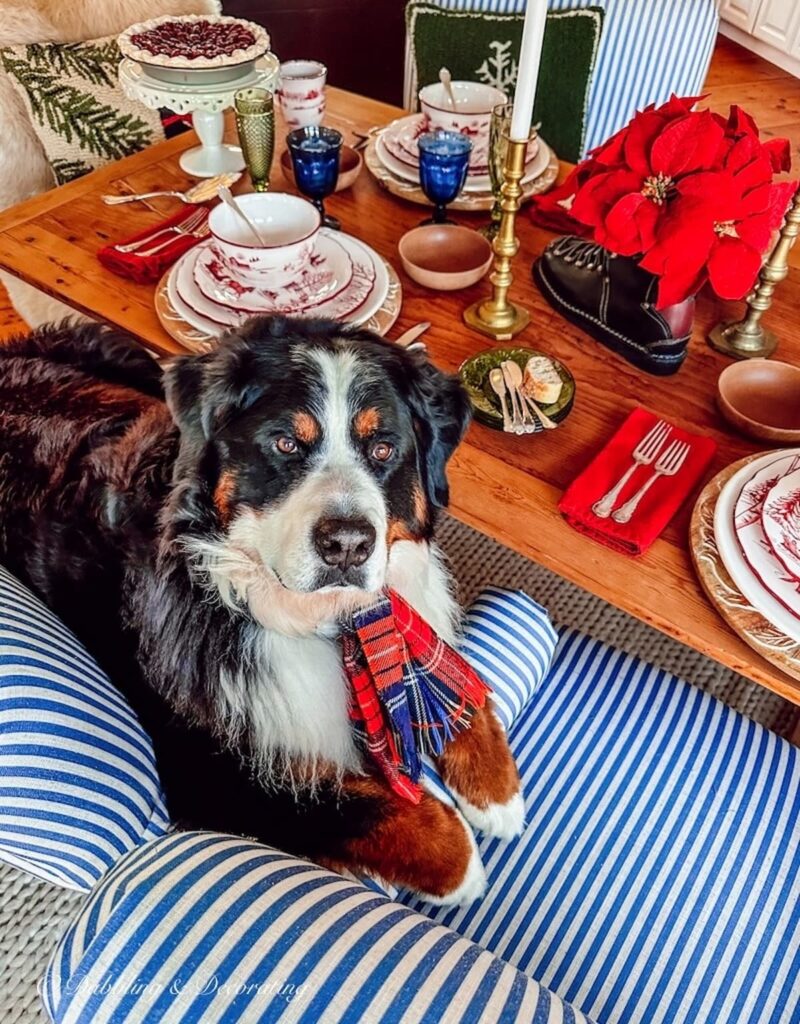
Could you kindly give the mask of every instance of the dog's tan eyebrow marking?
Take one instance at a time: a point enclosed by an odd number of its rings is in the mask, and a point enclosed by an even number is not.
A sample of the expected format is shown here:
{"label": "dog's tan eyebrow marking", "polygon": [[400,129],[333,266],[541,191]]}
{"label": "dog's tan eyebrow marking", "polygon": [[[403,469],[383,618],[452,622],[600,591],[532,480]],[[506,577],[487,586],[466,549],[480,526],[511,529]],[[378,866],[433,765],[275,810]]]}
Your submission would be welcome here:
{"label": "dog's tan eyebrow marking", "polygon": [[320,432],[320,428],[318,423],[312,415],[304,411],[299,411],[294,413],[293,418],[293,425],[296,437],[302,442],[306,444],[312,444],[319,438]]}
{"label": "dog's tan eyebrow marking", "polygon": [[374,407],[368,407],[359,411],[354,420],[354,426],[357,436],[364,438],[374,433],[378,430],[381,421],[379,411]]}
{"label": "dog's tan eyebrow marking", "polygon": [[230,471],[223,471],[220,476],[214,491],[213,497],[213,501],[218,513],[222,525],[227,526],[231,517],[231,504],[235,490],[236,480],[234,474]]}
{"label": "dog's tan eyebrow marking", "polygon": [[414,484],[412,491],[412,498],[414,515],[417,522],[421,525],[425,525],[428,521],[429,511],[427,499],[423,490],[419,484]]}

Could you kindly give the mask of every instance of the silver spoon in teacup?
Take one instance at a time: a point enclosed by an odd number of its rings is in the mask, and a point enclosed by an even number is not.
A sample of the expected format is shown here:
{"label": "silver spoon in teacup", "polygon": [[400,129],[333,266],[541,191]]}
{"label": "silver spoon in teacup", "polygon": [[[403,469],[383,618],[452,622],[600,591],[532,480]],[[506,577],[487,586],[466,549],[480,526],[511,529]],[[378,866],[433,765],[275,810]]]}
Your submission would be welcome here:
{"label": "silver spoon in teacup", "polygon": [[456,107],[455,97],[452,85],[452,79],[451,74],[448,68],[442,67],[439,72],[439,80],[444,87],[447,93],[451,108],[451,109],[455,111]]}
{"label": "silver spoon in teacup", "polygon": [[218,195],[223,202],[236,213],[239,218],[244,222],[260,246],[267,245],[256,227],[244,212],[234,198],[229,188],[222,185],[218,190]]}

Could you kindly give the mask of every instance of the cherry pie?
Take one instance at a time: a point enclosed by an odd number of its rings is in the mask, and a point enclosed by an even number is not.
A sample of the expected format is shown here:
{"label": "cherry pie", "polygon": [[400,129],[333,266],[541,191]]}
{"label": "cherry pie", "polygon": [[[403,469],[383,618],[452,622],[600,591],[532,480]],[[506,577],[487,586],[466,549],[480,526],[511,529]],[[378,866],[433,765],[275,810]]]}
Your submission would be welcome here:
{"label": "cherry pie", "polygon": [[225,16],[188,15],[184,17],[164,16],[131,26],[119,38],[119,48],[124,55],[140,63],[165,67],[192,69],[232,66],[254,60],[269,50],[270,38],[262,27],[252,22]]}

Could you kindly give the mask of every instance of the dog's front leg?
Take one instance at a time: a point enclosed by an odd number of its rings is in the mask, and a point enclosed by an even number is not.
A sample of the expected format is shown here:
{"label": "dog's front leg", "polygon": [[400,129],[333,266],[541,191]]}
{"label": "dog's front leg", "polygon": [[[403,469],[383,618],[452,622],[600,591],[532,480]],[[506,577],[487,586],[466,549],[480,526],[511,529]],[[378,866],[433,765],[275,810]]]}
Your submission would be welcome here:
{"label": "dog's front leg", "polygon": [[509,747],[505,733],[489,702],[474,713],[470,728],[458,734],[446,747],[437,763],[444,782],[451,791],[464,817],[476,828],[490,835],[508,839],[520,834],[524,826],[524,806],[518,771]]}
{"label": "dog's front leg", "polygon": [[342,828],[340,835],[331,840],[329,850],[316,852],[315,860],[333,869],[374,876],[399,887],[412,889],[428,901],[442,905],[471,903],[483,894],[486,882],[484,871],[472,832],[460,813],[426,793],[417,805],[395,794],[385,782],[370,776],[349,776],[343,781],[340,806]]}

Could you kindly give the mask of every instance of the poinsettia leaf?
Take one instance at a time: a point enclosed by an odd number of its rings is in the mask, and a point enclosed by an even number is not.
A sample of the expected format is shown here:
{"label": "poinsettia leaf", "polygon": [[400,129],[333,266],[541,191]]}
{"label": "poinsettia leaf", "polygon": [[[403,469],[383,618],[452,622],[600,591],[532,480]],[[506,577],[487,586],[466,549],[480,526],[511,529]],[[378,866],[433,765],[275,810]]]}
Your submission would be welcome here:
{"label": "poinsettia leaf", "polygon": [[640,192],[642,182],[638,175],[629,170],[619,169],[592,177],[577,193],[570,212],[577,219],[587,224],[598,225],[602,223],[610,208],[626,194],[630,192]]}
{"label": "poinsettia leaf", "polygon": [[791,167],[791,144],[789,140],[785,138],[772,138],[762,143],[763,148],[770,160],[774,173],[788,172]]}
{"label": "poinsettia leaf", "polygon": [[598,235],[598,240],[612,251],[622,255],[634,255],[643,251],[637,214],[644,207],[655,208],[651,202],[639,192],[631,192],[622,197],[609,211],[602,226],[602,240]]}
{"label": "poinsettia leaf", "polygon": [[599,164],[609,166],[624,163],[624,149],[629,127],[625,127],[617,132],[602,144],[596,147],[589,154],[589,158],[594,160]]}
{"label": "poinsettia leaf", "polygon": [[669,124],[652,144],[650,155],[650,164],[655,173],[663,173],[673,178],[684,173],[712,167],[724,134],[707,112],[701,112],[688,115]]}
{"label": "poinsettia leaf", "polygon": [[769,247],[772,239],[773,231],[770,214],[760,213],[746,218],[736,223],[735,228],[738,237],[744,242],[760,253],[765,253]]}
{"label": "poinsettia leaf", "polygon": [[627,166],[643,178],[649,176],[652,172],[652,168],[650,156],[653,144],[668,122],[657,111],[646,111],[636,115],[629,125],[629,129],[624,146],[624,155]]}
{"label": "poinsettia leaf", "polygon": [[752,287],[761,268],[762,262],[761,254],[740,239],[721,235],[709,256],[708,263],[708,274],[711,285],[717,295],[724,299],[737,300],[743,298]]}
{"label": "poinsettia leaf", "polygon": [[728,121],[728,133],[737,135],[743,133],[754,137],[758,140],[760,132],[752,116],[737,105],[732,105],[730,109],[730,113]]}
{"label": "poinsettia leaf", "polygon": [[755,158],[735,173],[737,186],[743,194],[761,186],[768,185],[772,182],[773,174],[771,163],[767,155],[760,152]]}
{"label": "poinsettia leaf", "polygon": [[679,196],[695,199],[712,208],[715,220],[733,219],[739,211],[741,194],[733,175],[725,171],[701,171],[682,177],[676,186]]}
{"label": "poinsettia leaf", "polygon": [[679,97],[673,93],[668,101],[658,108],[659,112],[670,118],[675,117],[680,117],[691,112],[696,104],[707,97],[708,93],[699,96]]}
{"label": "poinsettia leaf", "polygon": [[725,160],[724,167],[732,173],[736,173],[753,161],[759,155],[761,148],[757,139],[751,135],[744,135],[734,141],[727,153]]}
{"label": "poinsettia leaf", "polygon": [[661,310],[681,302],[698,292],[707,279],[707,272],[704,266],[696,267],[676,266],[660,277],[656,306],[657,309]]}

